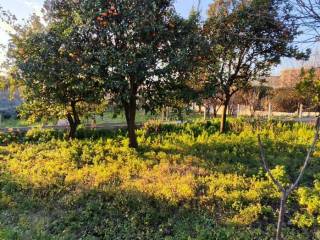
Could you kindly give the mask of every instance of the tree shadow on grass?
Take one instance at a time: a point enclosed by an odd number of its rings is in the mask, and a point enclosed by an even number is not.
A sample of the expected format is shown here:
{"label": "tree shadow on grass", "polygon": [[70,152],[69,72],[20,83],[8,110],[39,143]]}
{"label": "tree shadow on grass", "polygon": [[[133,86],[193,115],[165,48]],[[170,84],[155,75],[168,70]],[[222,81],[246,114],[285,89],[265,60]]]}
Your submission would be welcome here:
{"label": "tree shadow on grass", "polygon": [[121,239],[125,240],[138,239],[146,240],[153,239],[202,239],[223,240],[272,239],[274,228],[270,229],[262,224],[256,223],[251,226],[242,227],[219,222],[219,205],[214,209],[206,208],[192,199],[175,202],[143,192],[133,187],[124,189],[117,185],[104,185],[96,188],[92,187],[88,188],[81,185],[58,185],[54,184],[40,187],[21,185],[20,180],[9,174],[0,176],[0,227],[15,230],[7,239],[69,239]]}
{"label": "tree shadow on grass", "polygon": [[173,204],[167,201],[155,198],[147,194],[133,189],[129,190],[121,190],[113,186],[102,189],[89,189],[78,191],[58,191],[52,186],[54,190],[50,193],[50,188],[23,189],[11,176],[7,175],[6,179],[1,178],[0,191],[1,195],[0,214],[0,226],[8,232],[0,232],[0,236],[4,236],[3,239],[21,239],[25,240],[32,239],[117,239],[147,239],[218,239],[226,239],[227,231],[235,231],[234,227],[222,226],[218,227],[212,214],[205,210],[199,208],[195,209],[183,203]]}

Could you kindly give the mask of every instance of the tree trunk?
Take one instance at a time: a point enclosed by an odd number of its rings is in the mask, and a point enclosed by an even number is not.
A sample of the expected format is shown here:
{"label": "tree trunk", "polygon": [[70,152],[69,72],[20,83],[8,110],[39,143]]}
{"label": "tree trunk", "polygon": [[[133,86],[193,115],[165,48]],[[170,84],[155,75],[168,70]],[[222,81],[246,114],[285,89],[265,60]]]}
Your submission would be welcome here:
{"label": "tree trunk", "polygon": [[282,240],[282,231],[284,216],[285,212],[285,208],[287,199],[287,195],[286,193],[282,193],[282,194],[280,202],[280,206],[278,220],[276,236],[276,240]]}
{"label": "tree trunk", "polygon": [[76,132],[77,128],[76,124],[72,123],[69,122],[70,127],[69,132],[68,139],[70,140],[75,139]]}
{"label": "tree trunk", "polygon": [[213,117],[216,118],[217,118],[217,111],[218,111],[216,106],[213,106]]}
{"label": "tree trunk", "polygon": [[211,116],[210,110],[210,106],[208,106],[207,109],[207,117],[210,118]]}
{"label": "tree trunk", "polygon": [[72,113],[68,113],[67,115],[67,119],[69,124],[69,132],[68,139],[74,139],[76,135],[76,132],[78,127],[81,122],[76,108],[76,103],[72,101],[71,106]]}
{"label": "tree trunk", "polygon": [[136,126],[135,126],[136,108],[136,104],[135,100],[131,100],[129,104],[125,104],[125,113],[128,130],[129,142],[129,147],[132,148],[138,148],[138,145],[137,138],[135,130]]}
{"label": "tree trunk", "polygon": [[223,109],[221,117],[220,129],[220,133],[225,133],[226,131],[226,127],[227,111],[230,99],[229,97],[226,97],[225,101],[223,103]]}
{"label": "tree trunk", "polygon": [[74,119],[70,113],[67,114],[67,118],[69,125],[69,130],[68,139],[70,140],[75,138],[78,125],[79,125]]}

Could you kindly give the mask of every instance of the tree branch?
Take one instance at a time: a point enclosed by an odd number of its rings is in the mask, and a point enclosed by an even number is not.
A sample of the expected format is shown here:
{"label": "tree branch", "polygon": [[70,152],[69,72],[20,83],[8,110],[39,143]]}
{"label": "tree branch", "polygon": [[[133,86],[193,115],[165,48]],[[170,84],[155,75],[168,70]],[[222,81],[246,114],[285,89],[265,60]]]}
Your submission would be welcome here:
{"label": "tree branch", "polygon": [[286,191],[285,189],[280,182],[276,179],[275,178],[271,172],[266,161],[264,149],[261,139],[260,135],[258,135],[258,140],[260,152],[260,159],[264,168],[264,169],[270,177],[273,182],[278,188],[281,192],[285,193]]}
{"label": "tree branch", "polygon": [[297,188],[300,181],[303,176],[304,173],[306,168],[310,161],[311,156],[315,149],[317,143],[319,139],[320,125],[320,117],[317,118],[316,127],[316,132],[314,138],[314,139],[310,148],[308,151],[306,158],[298,176],[295,182],[291,185],[289,189],[285,189],[282,185],[272,174],[268,166],[266,159],[263,145],[261,139],[260,135],[258,135],[258,140],[260,151],[260,158],[264,169],[270,177],[273,182],[278,188],[280,191],[288,196],[291,192]]}
{"label": "tree branch", "polygon": [[313,142],[309,150],[308,151],[306,158],[302,167],[300,171],[299,175],[294,183],[295,184],[292,184],[288,191],[288,193],[292,192],[293,190],[297,188],[300,181],[304,173],[307,166],[310,161],[310,158],[315,149],[316,144],[319,139],[320,123],[320,117],[317,118],[316,127],[316,131]]}

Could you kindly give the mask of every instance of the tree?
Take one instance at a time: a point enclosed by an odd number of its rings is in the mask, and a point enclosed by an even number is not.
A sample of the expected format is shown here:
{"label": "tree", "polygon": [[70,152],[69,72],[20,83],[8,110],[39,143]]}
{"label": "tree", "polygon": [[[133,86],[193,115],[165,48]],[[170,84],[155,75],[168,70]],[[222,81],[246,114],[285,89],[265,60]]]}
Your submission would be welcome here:
{"label": "tree", "polygon": [[124,109],[128,127],[129,141],[129,146],[134,148],[138,147],[135,126],[136,110],[140,106],[147,110],[153,109],[161,99],[167,98],[169,90],[180,86],[186,75],[190,71],[193,53],[198,44],[197,35],[193,33],[198,27],[196,18],[185,20],[178,16],[173,6],[173,0],[127,0],[115,1],[96,0],[64,1],[52,0],[47,2],[47,6],[51,8],[51,13],[55,15],[67,15],[71,12],[80,16],[82,24],[89,26],[93,37],[92,42],[98,47],[92,50],[92,54],[98,57],[96,64],[100,69],[99,75],[104,79],[104,87],[111,101]]}
{"label": "tree", "polygon": [[284,218],[286,208],[286,204],[289,197],[292,192],[297,189],[301,180],[310,161],[312,155],[315,150],[316,145],[319,139],[320,125],[320,118],[317,118],[316,125],[315,135],[311,146],[307,153],[307,155],[296,179],[290,186],[285,186],[278,181],[273,175],[269,167],[267,162],[263,144],[259,135],[258,136],[258,142],[260,150],[260,158],[264,169],[281,194],[278,221],[277,225],[276,240],[282,240],[282,229]]}
{"label": "tree", "polygon": [[22,85],[24,89],[23,93],[25,101],[23,109],[25,114],[35,120],[42,117],[52,117],[56,118],[63,117],[67,118],[70,127],[69,138],[74,138],[77,128],[81,122],[80,117],[90,111],[94,111],[96,106],[103,102],[103,96],[102,85],[100,79],[96,78],[96,70],[92,65],[94,56],[87,52],[89,39],[91,35],[86,29],[79,25],[75,18],[51,18],[47,26],[43,26],[40,21],[39,17],[33,16],[32,20],[26,28],[22,28],[12,35],[9,52],[9,55],[15,68],[14,74],[18,84]]}
{"label": "tree", "polygon": [[207,58],[203,59],[207,67],[207,81],[209,85],[215,85],[223,103],[223,113],[221,119],[221,124],[220,131],[225,133],[226,127],[226,122],[227,108],[231,98],[236,92],[249,86],[253,81],[258,80],[267,75],[272,67],[280,63],[281,57],[294,57],[299,59],[307,57],[307,54],[298,51],[297,47],[293,45],[293,41],[299,33],[294,21],[289,15],[290,10],[286,1],[266,0],[253,0],[249,1],[231,0],[227,1],[221,0],[217,0],[210,6],[209,13],[209,17],[205,23],[203,33],[207,39],[210,45]]}
{"label": "tree", "polygon": [[255,116],[254,115],[257,109],[262,108],[262,100],[268,96],[269,94],[270,96],[271,89],[263,85],[257,85],[255,86],[248,86],[248,87],[237,92],[234,96],[233,102],[236,104],[242,104],[248,106],[249,106],[251,116]]}
{"label": "tree", "polygon": [[300,81],[297,85],[296,88],[297,92],[301,95],[299,97],[303,99],[303,100],[311,105],[313,105],[318,112],[320,111],[320,79],[318,74],[314,68],[311,68],[311,69],[307,71],[303,69],[301,71],[300,77]]}
{"label": "tree", "polygon": [[272,105],[273,110],[281,112],[290,112],[292,113],[298,110],[299,104],[306,104],[306,101],[304,101],[303,97],[299,94],[297,90],[293,88],[282,88],[280,89],[274,89],[271,96],[270,101]]}

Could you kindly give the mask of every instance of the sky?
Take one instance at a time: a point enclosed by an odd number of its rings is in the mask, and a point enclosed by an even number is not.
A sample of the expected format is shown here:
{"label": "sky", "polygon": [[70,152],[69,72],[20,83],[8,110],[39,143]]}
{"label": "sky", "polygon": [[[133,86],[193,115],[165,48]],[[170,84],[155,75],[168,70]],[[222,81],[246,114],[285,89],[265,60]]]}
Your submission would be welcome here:
{"label": "sky", "polygon": [[[0,6],[16,15],[18,19],[27,19],[33,12],[40,13],[42,5],[45,0],[0,0]],[[308,63],[300,62],[290,59],[283,59],[281,64],[276,68],[272,70],[272,75],[279,75],[281,70],[288,68],[300,67],[306,65],[310,64],[314,65],[320,55],[320,49],[317,45],[313,44],[306,44],[300,43],[300,47],[303,49],[307,48],[311,48],[313,52],[313,55]],[[175,3],[178,13],[184,17],[187,17],[190,11],[193,6],[198,6],[198,0],[176,0],[176,3]],[[7,44],[9,37],[6,32],[11,30],[10,28],[4,24],[0,22],[0,44]],[[204,20],[207,14],[208,5],[214,0],[200,0],[200,8],[202,15],[202,17]],[[5,54],[5,50],[0,50],[0,61],[4,59]]]}

